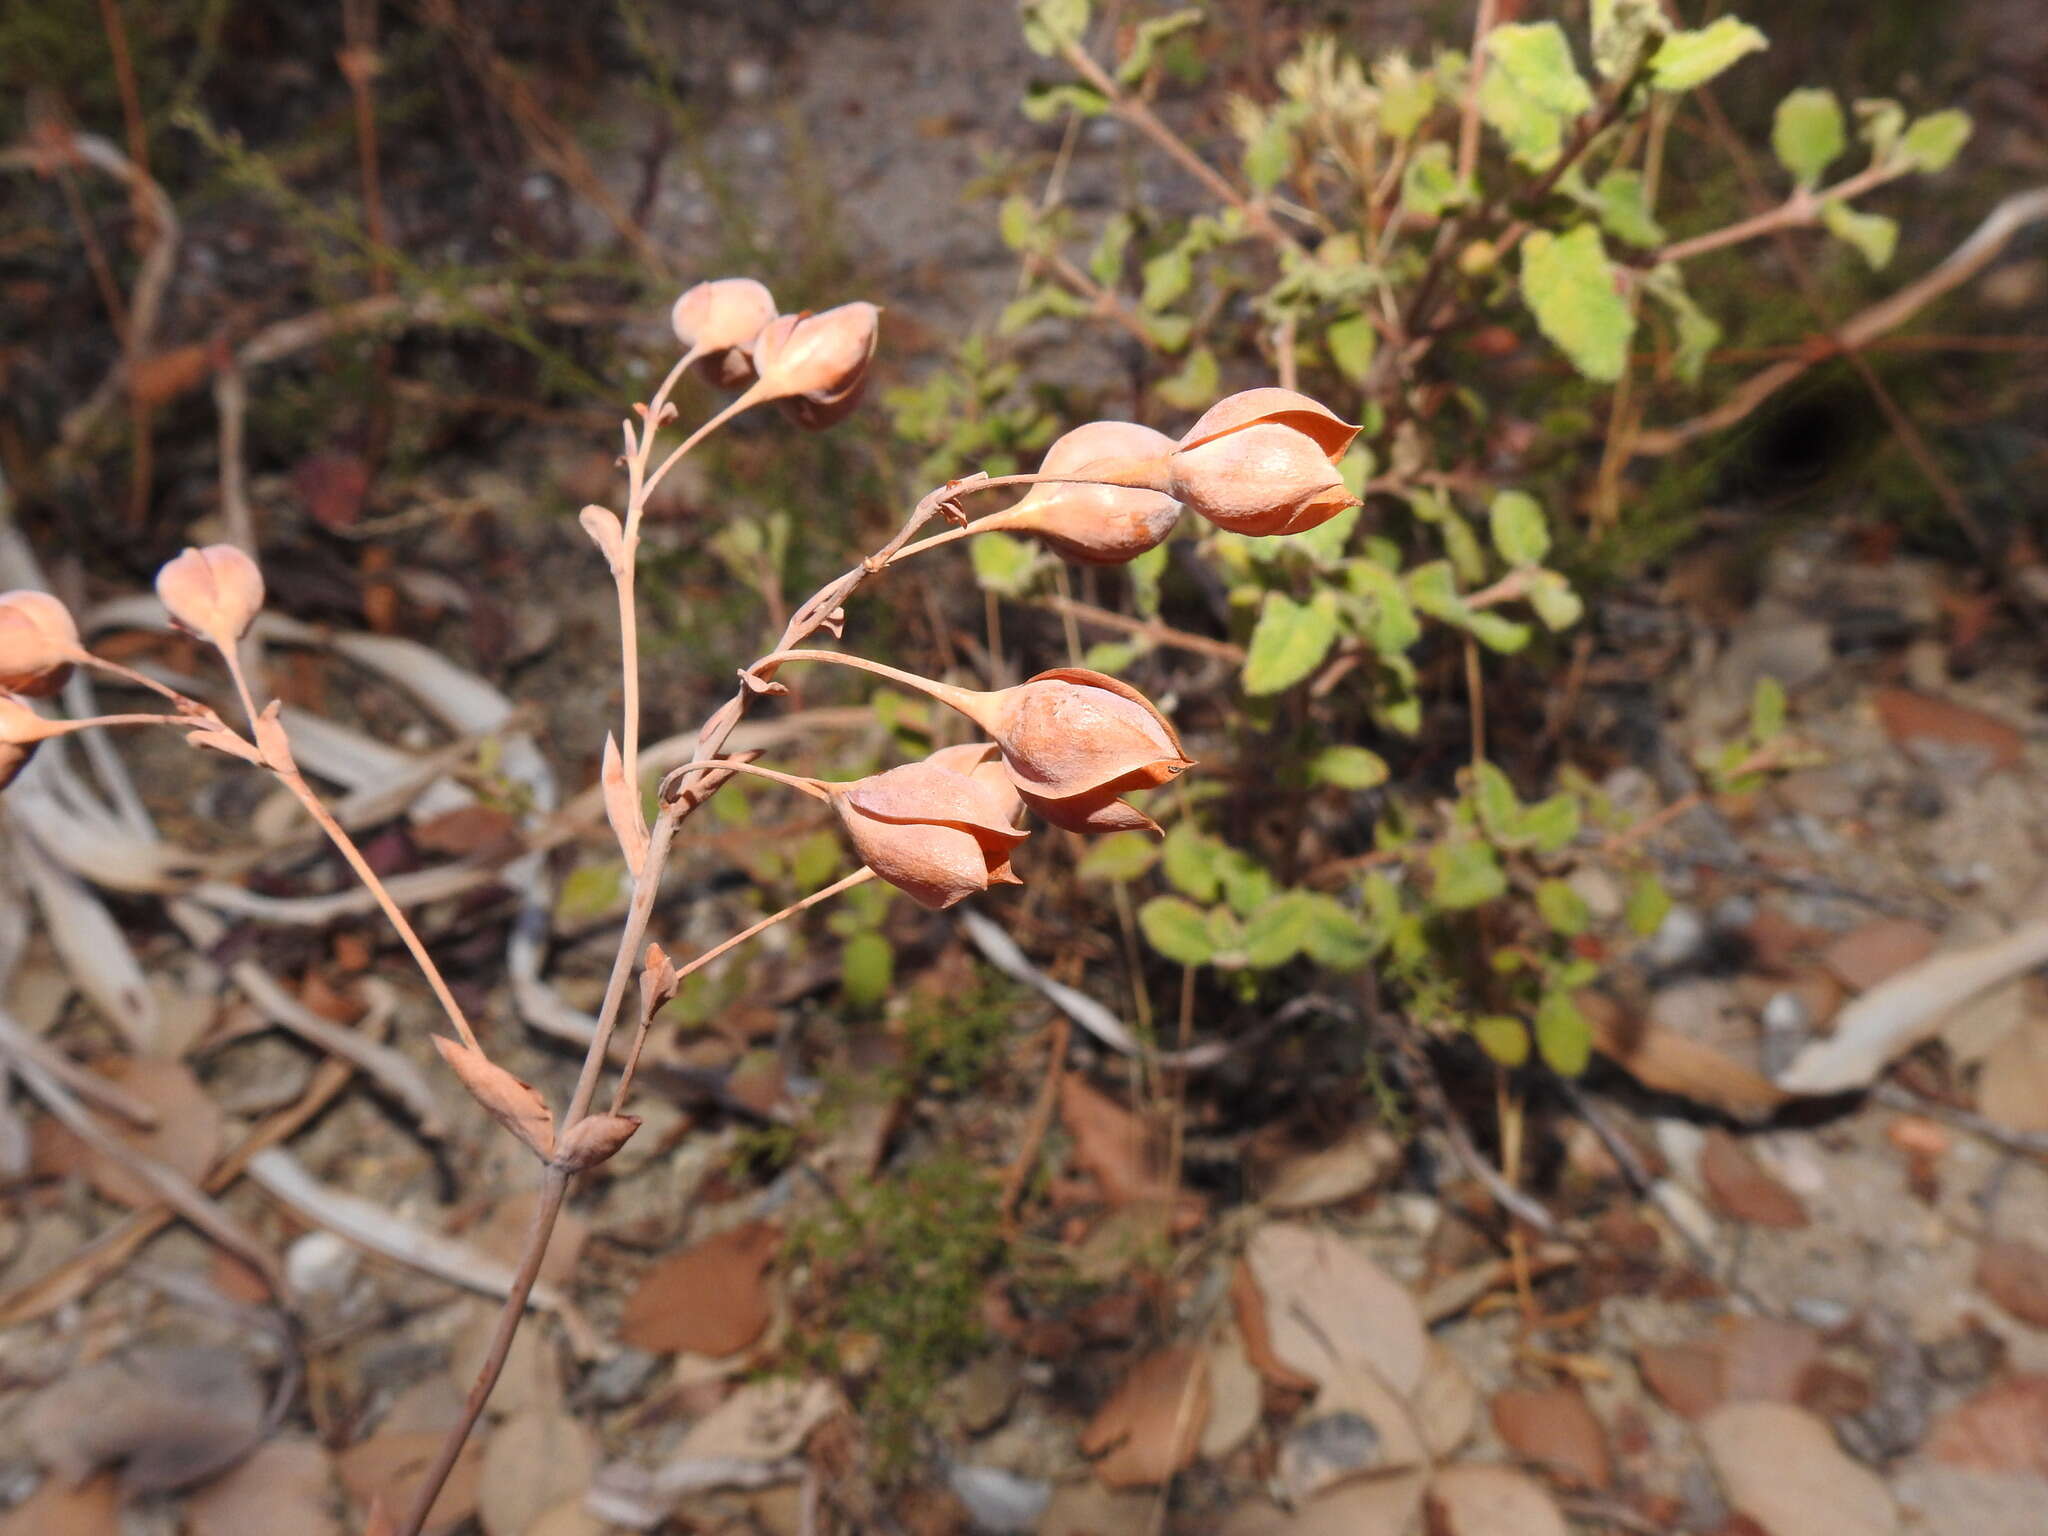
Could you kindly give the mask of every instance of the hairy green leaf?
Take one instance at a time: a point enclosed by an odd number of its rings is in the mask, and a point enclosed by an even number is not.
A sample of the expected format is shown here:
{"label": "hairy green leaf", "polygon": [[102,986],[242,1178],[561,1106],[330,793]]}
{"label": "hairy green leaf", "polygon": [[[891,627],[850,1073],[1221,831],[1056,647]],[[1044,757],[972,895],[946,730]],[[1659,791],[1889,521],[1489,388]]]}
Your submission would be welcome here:
{"label": "hairy green leaf", "polygon": [[1905,133],[1900,147],[1904,156],[1923,172],[1937,172],[1948,168],[1972,135],[1973,124],[1968,114],[1959,109],[1946,109],[1915,119]]}
{"label": "hairy green leaf", "polygon": [[1528,596],[1530,604],[1545,627],[1554,633],[1574,626],[1583,616],[1585,604],[1562,573],[1546,570],[1534,574]]}
{"label": "hairy green leaf", "polygon": [[1551,538],[1541,504],[1532,496],[1520,490],[1506,490],[1495,495],[1489,510],[1491,536],[1496,549],[1504,560],[1515,566],[1540,566],[1551,548]]}
{"label": "hairy green leaf", "polygon": [[1117,78],[1119,84],[1128,88],[1137,85],[1151,69],[1159,44],[1177,33],[1200,23],[1203,13],[1199,7],[1190,7],[1140,21],[1132,32],[1130,49],[1118,65]]}
{"label": "hairy green leaf", "polygon": [[1378,334],[1369,317],[1361,313],[1344,316],[1330,323],[1324,331],[1324,340],[1332,360],[1345,378],[1362,386],[1368,378],[1377,346]]}
{"label": "hairy green leaf", "polygon": [[1822,207],[1822,221],[1829,232],[1855,248],[1873,270],[1880,270],[1888,264],[1895,251],[1899,233],[1898,223],[1887,216],[1862,212],[1837,199],[1830,199]]}
{"label": "hairy green leaf", "polygon": [[1205,965],[1214,957],[1215,948],[1210,935],[1207,914],[1186,900],[1171,896],[1158,896],[1144,903],[1137,912],[1140,928],[1153,948],[1164,957],[1184,965]]}
{"label": "hairy green leaf", "polygon": [[1098,116],[1109,110],[1108,98],[1093,87],[1075,83],[1062,83],[1028,88],[1022,100],[1021,109],[1027,118],[1035,122],[1050,122],[1071,111],[1083,118]]}
{"label": "hairy green leaf", "polygon": [[1298,603],[1278,592],[1268,593],[1252,635],[1243,672],[1243,685],[1247,694],[1256,697],[1278,693],[1307,677],[1320,665],[1338,636],[1337,602],[1333,593],[1319,591],[1308,603]]}
{"label": "hairy green leaf", "polygon": [[1381,57],[1373,67],[1373,79],[1380,92],[1379,124],[1383,132],[1396,141],[1404,141],[1412,137],[1433,108],[1437,98],[1437,83],[1433,71],[1418,71],[1403,53],[1391,53]]}
{"label": "hairy green leaf", "polygon": [[1653,248],[1663,243],[1666,234],[1649,211],[1645,181],[1640,172],[1617,168],[1605,174],[1592,191],[1593,207],[1604,227],[1619,239],[1633,246]]}
{"label": "hairy green leaf", "polygon": [[1824,88],[1802,88],[1789,93],[1778,105],[1773,122],[1772,145],[1777,158],[1800,186],[1817,186],[1823,172],[1846,148],[1846,120],[1834,92]]}
{"label": "hairy green leaf", "polygon": [[1540,1000],[1535,1020],[1535,1032],[1538,1051],[1545,1063],[1562,1076],[1575,1077],[1583,1073],[1590,1060],[1592,1037],[1591,1025],[1569,994],[1562,991],[1550,991]]}
{"label": "hairy green leaf", "polygon": [[1470,1021],[1469,1031],[1474,1040],[1487,1055],[1501,1066],[1512,1069],[1524,1065],[1530,1053],[1529,1033],[1519,1019],[1501,1015],[1476,1017]]}
{"label": "hairy green leaf", "polygon": [[1671,30],[1658,0],[1591,0],[1591,47],[1595,67],[1604,79],[1619,79],[1631,74],[1651,41]]}
{"label": "hairy green leaf", "polygon": [[1315,782],[1354,791],[1367,790],[1386,782],[1391,774],[1388,766],[1379,755],[1364,748],[1351,745],[1334,745],[1321,749],[1310,761],[1310,775]]}
{"label": "hairy green leaf", "polygon": [[1440,141],[1431,141],[1415,150],[1402,174],[1402,203],[1407,210],[1418,215],[1434,218],[1467,201],[1469,188],[1458,179],[1450,146]]}
{"label": "hairy green leaf", "polygon": [[1027,589],[1040,562],[1041,551],[1033,541],[996,531],[978,534],[971,542],[971,561],[979,585],[984,589],[1004,596],[1017,597]]}
{"label": "hairy green leaf", "polygon": [[1535,895],[1538,911],[1547,925],[1561,937],[1572,938],[1584,933],[1590,925],[1591,915],[1587,904],[1575,889],[1563,879],[1545,879],[1537,888]]}
{"label": "hairy green leaf", "polygon": [[1465,910],[1499,898],[1507,892],[1506,878],[1494,849],[1486,842],[1470,837],[1442,842],[1431,850],[1428,860],[1432,877],[1431,895],[1437,905],[1450,910]]}
{"label": "hairy green leaf", "polygon": [[1221,846],[1201,832],[1192,821],[1184,819],[1176,822],[1164,838],[1162,868],[1169,882],[1183,894],[1203,903],[1214,902],[1221,893],[1221,880],[1216,865]]}
{"label": "hairy green leaf", "polygon": [[1507,76],[1523,95],[1540,107],[1567,117],[1574,117],[1593,106],[1593,94],[1577,70],[1566,35],[1555,21],[1529,24],[1513,23],[1496,26],[1485,37],[1485,49],[1494,66]]}
{"label": "hairy green leaf", "polygon": [[1089,23],[1091,6],[1090,0],[1026,0],[1023,10],[1023,30],[1026,43],[1036,52],[1047,57],[1057,54],[1066,42],[1079,42]]}
{"label": "hairy green leaf", "polygon": [[1083,879],[1125,883],[1139,878],[1159,860],[1160,850],[1157,841],[1151,835],[1137,831],[1122,831],[1096,839],[1079,863],[1077,872]]}
{"label": "hairy green leaf", "polygon": [[1723,16],[1702,29],[1675,32],[1665,38],[1649,62],[1653,85],[1667,92],[1686,91],[1708,82],[1747,55],[1769,46],[1763,32],[1735,17]]}
{"label": "hairy green leaf", "polygon": [[1587,223],[1561,236],[1536,230],[1523,241],[1521,291],[1540,328],[1588,378],[1610,383],[1621,376],[1635,323],[1633,312],[1616,288],[1616,273],[1597,228]]}

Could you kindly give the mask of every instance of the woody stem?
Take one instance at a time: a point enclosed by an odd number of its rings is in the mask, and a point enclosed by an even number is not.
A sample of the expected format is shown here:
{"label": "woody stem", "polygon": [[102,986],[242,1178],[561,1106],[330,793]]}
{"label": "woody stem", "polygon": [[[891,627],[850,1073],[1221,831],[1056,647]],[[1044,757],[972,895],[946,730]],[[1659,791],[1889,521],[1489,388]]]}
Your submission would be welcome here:
{"label": "woody stem", "polygon": [[[675,978],[679,981],[768,929],[874,877],[873,869],[863,866],[834,882],[735,934],[676,968]],[[651,1022],[651,1015],[641,1019],[612,1100],[611,1113],[620,1113],[635,1072]],[[729,767],[734,765],[721,763],[714,766]]]}

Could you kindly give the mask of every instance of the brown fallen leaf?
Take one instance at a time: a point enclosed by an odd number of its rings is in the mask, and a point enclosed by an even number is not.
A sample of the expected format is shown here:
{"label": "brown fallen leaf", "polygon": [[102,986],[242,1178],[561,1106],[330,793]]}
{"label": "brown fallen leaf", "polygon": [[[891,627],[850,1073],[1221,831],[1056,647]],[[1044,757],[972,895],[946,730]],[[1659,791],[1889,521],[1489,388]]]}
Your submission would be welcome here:
{"label": "brown fallen leaf", "polygon": [[1490,1405],[1492,1421],[1503,1441],[1520,1457],[1537,1464],[1569,1485],[1604,1490],[1612,1483],[1612,1464],[1605,1431],[1576,1385],[1538,1389],[1512,1389],[1496,1393]]}
{"label": "brown fallen leaf", "polygon": [[[110,1056],[91,1063],[93,1071],[156,1113],[156,1128],[144,1131],[114,1116],[100,1116],[110,1132],[133,1148],[196,1184],[205,1178],[222,1146],[224,1120],[218,1106],[188,1066],[177,1060]],[[83,1171],[96,1190],[111,1201],[136,1208],[160,1203],[160,1196],[136,1174],[109,1156],[78,1146]],[[59,1138],[71,1135],[50,1122]]]}
{"label": "brown fallen leaf", "polygon": [[1161,1484],[1193,1462],[1210,1409],[1209,1359],[1205,1350],[1176,1344],[1140,1359],[1086,1427],[1078,1443],[1083,1454],[1095,1459],[1095,1475],[1110,1488],[1123,1488]]}
{"label": "brown fallen leaf", "polygon": [[1821,1336],[1806,1326],[1767,1318],[1739,1315],[1720,1318],[1708,1336],[1679,1344],[1639,1346],[1637,1365],[1651,1391],[1672,1410],[1686,1418],[1699,1419],[1724,1403],[1738,1401],[1798,1401],[1820,1356]]}
{"label": "brown fallen leaf", "polygon": [[1522,1473],[1506,1467],[1472,1464],[1451,1467],[1438,1473],[1429,1486],[1427,1500],[1431,1531],[1445,1536],[1567,1536],[1567,1526],[1555,1503],[1539,1484]]}
{"label": "brown fallen leaf", "polygon": [[1249,1359],[1240,1329],[1233,1324],[1225,1324],[1208,1346],[1209,1411],[1201,1432],[1198,1449],[1202,1457],[1213,1462],[1227,1456],[1252,1435],[1262,1417],[1263,1395],[1260,1377]]}
{"label": "brown fallen leaf", "polygon": [[1989,1472],[2025,1474],[2048,1479],[2048,1374],[2018,1374],[1992,1384],[1937,1419],[1924,1447],[1929,1455],[1947,1465]]}
{"label": "brown fallen leaf", "polygon": [[1723,1402],[1721,1353],[1709,1342],[1691,1342],[1678,1344],[1648,1344],[1637,1347],[1636,1366],[1654,1395],[1670,1410],[1689,1420],[1702,1418]]}
{"label": "brown fallen leaf", "polygon": [[1872,701],[1884,730],[1896,744],[1911,751],[1965,753],[1981,761],[1986,771],[2009,768],[2019,761],[2024,749],[2024,736],[2011,725],[1978,709],[1900,688],[1879,689]]}
{"label": "brown fallen leaf", "polygon": [[1828,972],[1853,992],[1864,992],[1926,958],[1937,948],[1937,935],[1923,924],[1900,918],[1875,918],[1836,937],[1821,953],[1821,962]]}
{"label": "brown fallen leaf", "polygon": [[509,1416],[492,1432],[484,1450],[481,1466],[478,1515],[487,1536],[523,1536],[537,1512],[580,1495],[588,1488],[596,1467],[597,1449],[589,1431],[559,1409],[528,1409]]}
{"label": "brown fallen leaf", "polygon": [[1069,1073],[1060,1080],[1059,1113],[1062,1125],[1072,1140],[1074,1161],[1096,1181],[1106,1202],[1118,1206],[1139,1202],[1178,1203],[1196,1198],[1178,1189],[1165,1170],[1164,1141],[1153,1126],[1095,1089],[1077,1074]]}
{"label": "brown fallen leaf", "polygon": [[1730,1403],[1714,1411],[1700,1426],[1709,1459],[1729,1504],[1772,1536],[1895,1536],[1899,1523],[1892,1497],[1880,1477],[1842,1452],[1827,1424],[1805,1410],[1782,1403]]}
{"label": "brown fallen leaf", "polygon": [[630,1346],[658,1353],[686,1351],[715,1358],[733,1355],[755,1342],[766,1330],[774,1312],[768,1272],[780,1248],[780,1229],[772,1223],[757,1221],[742,1224],[660,1261],[644,1276],[625,1306],[620,1335]]}
{"label": "brown fallen leaf", "polygon": [[283,1531],[295,1536],[340,1536],[342,1527],[335,1513],[335,1483],[333,1459],[325,1448],[311,1439],[289,1438],[269,1441],[229,1471],[192,1494],[186,1504],[191,1536],[274,1536]]}
{"label": "brown fallen leaf", "polygon": [[827,1381],[768,1378],[740,1385],[727,1399],[689,1429],[676,1451],[676,1460],[772,1462],[794,1455],[817,1426],[845,1406],[837,1390]]}
{"label": "brown fallen leaf", "polygon": [[[1382,1477],[1363,1478],[1337,1485],[1290,1513],[1263,1501],[1242,1507],[1225,1522],[1220,1536],[1409,1536],[1422,1505],[1427,1476],[1419,1471]],[[1111,1528],[1106,1527],[1090,1536],[1109,1536]]]}
{"label": "brown fallen leaf", "polygon": [[[407,1511],[445,1436],[439,1431],[382,1432],[338,1454],[336,1466],[343,1485],[358,1504],[366,1507],[380,1499],[391,1519]],[[474,1436],[460,1454],[431,1509],[422,1536],[446,1536],[477,1514],[483,1446]]]}
{"label": "brown fallen leaf", "polygon": [[1711,1046],[1661,1024],[1641,1012],[1628,1010],[1607,995],[1587,990],[1574,994],[1575,1002],[1591,1027],[1595,1047],[1649,1089],[1681,1095],[1748,1121],[1764,1118],[1783,1104],[1788,1096],[1761,1074]]}
{"label": "brown fallen leaf", "polygon": [[1423,1379],[1412,1398],[1413,1412],[1430,1457],[1438,1463],[1450,1457],[1467,1441],[1476,1424],[1481,1400],[1477,1385],[1458,1357],[1433,1336]]}
{"label": "brown fallen leaf", "polygon": [[1261,1203],[1275,1211],[1298,1211],[1338,1204],[1358,1196],[1388,1178],[1399,1164],[1404,1149],[1384,1126],[1357,1126],[1331,1145],[1308,1151],[1293,1151],[1280,1156],[1258,1180]]}
{"label": "brown fallen leaf", "polygon": [[118,1468],[124,1488],[145,1492],[179,1489],[219,1472],[252,1450],[262,1430],[265,1394],[247,1358],[231,1350],[196,1346],[142,1346],[71,1372],[38,1395],[26,1419],[24,1434],[39,1458],[73,1481],[102,1468]]}
{"label": "brown fallen leaf", "polygon": [[2037,1014],[2027,1017],[1995,1043],[1986,1054],[1977,1081],[1977,1107],[1984,1116],[2011,1131],[2029,1134],[2048,1132],[2048,1018]]}
{"label": "brown fallen leaf", "polygon": [[1325,1385],[1367,1368],[1403,1397],[1422,1382],[1428,1338],[1412,1295],[1354,1244],[1326,1230],[1296,1223],[1274,1222],[1261,1227],[1247,1243],[1244,1259],[1265,1300],[1265,1323],[1273,1352],[1284,1366]]}
{"label": "brown fallen leaf", "polygon": [[159,351],[138,359],[130,367],[127,381],[131,398],[143,408],[154,408],[168,403],[181,395],[196,389],[210,378],[223,355],[213,341],[202,341]]}
{"label": "brown fallen leaf", "polygon": [[1809,1217],[1800,1198],[1768,1172],[1734,1136],[1717,1126],[1707,1131],[1700,1158],[1700,1174],[1711,1204],[1723,1214],[1749,1224],[1779,1228],[1796,1228],[1808,1225]]}
{"label": "brown fallen leaf", "polygon": [[45,1478],[30,1497],[0,1517],[0,1536],[121,1536],[120,1500],[112,1476],[100,1475],[74,1486],[55,1475]]}
{"label": "brown fallen leaf", "polygon": [[479,855],[516,846],[520,835],[520,818],[507,811],[478,803],[446,811],[413,827],[411,834],[414,844],[424,851],[457,858]]}
{"label": "brown fallen leaf", "polygon": [[1274,1351],[1265,1298],[1248,1264],[1241,1257],[1232,1266],[1230,1293],[1233,1311],[1248,1359],[1261,1377],[1279,1387],[1303,1392],[1312,1391],[1317,1384],[1314,1379],[1284,1363]]}
{"label": "brown fallen leaf", "polygon": [[2037,1329],[2048,1329],[2048,1251],[2019,1240],[1986,1242],[1980,1250],[1975,1284],[2007,1313]]}

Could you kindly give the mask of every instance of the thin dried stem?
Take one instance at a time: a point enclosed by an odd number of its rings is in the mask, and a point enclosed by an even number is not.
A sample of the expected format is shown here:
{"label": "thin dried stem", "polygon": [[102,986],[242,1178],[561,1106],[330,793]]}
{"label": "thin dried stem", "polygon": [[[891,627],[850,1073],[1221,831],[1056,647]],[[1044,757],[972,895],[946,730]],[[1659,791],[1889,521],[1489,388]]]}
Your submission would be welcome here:
{"label": "thin dried stem", "polygon": [[741,772],[797,789],[815,798],[830,803],[832,791],[822,782],[812,778],[785,773],[755,764],[728,759],[718,759],[688,762],[671,771],[670,778],[701,771],[716,770],[727,772]]}

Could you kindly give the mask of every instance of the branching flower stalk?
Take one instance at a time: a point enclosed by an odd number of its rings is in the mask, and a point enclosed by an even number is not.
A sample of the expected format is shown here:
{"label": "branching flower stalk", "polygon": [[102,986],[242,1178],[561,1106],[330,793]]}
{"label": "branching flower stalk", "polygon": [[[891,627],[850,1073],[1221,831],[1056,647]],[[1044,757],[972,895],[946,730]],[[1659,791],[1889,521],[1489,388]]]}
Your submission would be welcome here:
{"label": "branching flower stalk", "polygon": [[[738,413],[773,401],[803,427],[827,427],[853,408],[865,383],[879,310],[858,302],[819,314],[777,315],[766,289],[748,279],[727,279],[690,289],[674,307],[683,354],[625,428],[626,514],[587,506],[580,521],[607,558],[620,611],[623,720],[605,755],[603,795],[633,883],[620,938],[575,1087],[558,1120],[533,1090],[493,1063],[422,937],[296,763],[279,704],[260,699],[238,650],[266,601],[262,575],[248,553],[227,544],[185,551],[160,571],[156,587],[173,621],[219,654],[247,720],[246,736],[176,689],[87,652],[65,607],[43,592],[0,593],[0,788],[21,769],[42,739],[101,725],[171,725],[191,744],[265,769],[304,807],[389,919],[457,1035],[436,1043],[466,1088],[540,1158],[541,1187],[517,1268],[475,1381],[396,1530],[417,1536],[507,1361],[573,1177],[611,1157],[640,1124],[625,1108],[653,1020],[687,977],[766,931],[870,880],[881,879],[933,910],[1018,879],[1009,856],[1027,837],[1025,811],[1078,833],[1158,828],[1122,796],[1172,780],[1192,764],[1171,722],[1133,687],[1103,673],[1064,667],[993,692],[961,687],[850,654],[807,647],[820,630],[843,637],[846,602],[872,577],[909,555],[997,525],[1036,536],[1070,559],[1119,564],[1156,545],[1187,507],[1222,526],[1253,535],[1299,531],[1356,504],[1332,468],[1357,430],[1308,397],[1277,389],[1251,390],[1220,402],[1178,441],[1130,423],[1094,423],[1063,438],[1039,472],[951,481],[923,496],[888,542],[795,608],[773,647],[741,671],[741,686],[700,727],[695,756],[662,780],[653,825],[645,825],[637,788],[641,720],[635,584],[639,532],[651,494],[687,454]],[[667,859],[680,825],[737,773],[769,780],[833,805],[858,858],[851,872],[677,964],[647,938]],[[829,661],[884,677],[947,703],[990,737],[848,782],[812,779],[723,754],[731,733],[755,698],[785,691],[773,678],[784,663]],[[53,695],[73,665],[87,665],[170,700],[175,712],[53,720],[29,701]],[[682,377],[693,369],[741,392],[659,459],[654,452]],[[641,1004],[608,1109],[593,1108],[635,975]],[[1027,487],[1024,503],[971,525],[959,505],[970,494]],[[920,543],[917,536],[939,517],[961,526]]]}

